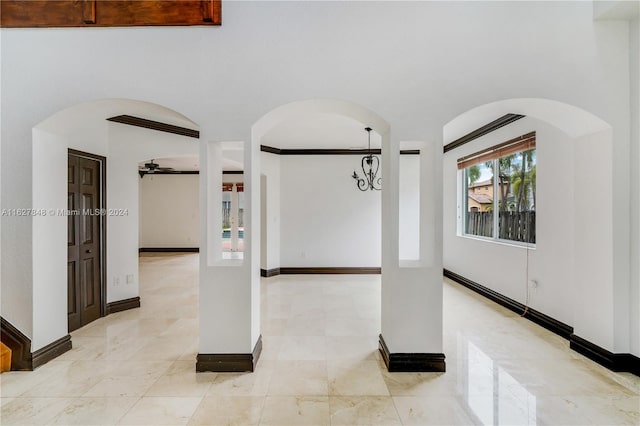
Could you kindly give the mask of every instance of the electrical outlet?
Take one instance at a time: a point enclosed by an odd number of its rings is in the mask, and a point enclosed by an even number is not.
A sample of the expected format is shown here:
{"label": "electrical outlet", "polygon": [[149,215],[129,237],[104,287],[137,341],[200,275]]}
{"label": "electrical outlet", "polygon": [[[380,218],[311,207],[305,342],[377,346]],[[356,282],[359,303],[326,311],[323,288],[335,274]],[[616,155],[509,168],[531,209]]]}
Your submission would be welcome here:
{"label": "electrical outlet", "polygon": [[116,286],[120,284],[120,278],[118,276],[114,276],[113,279],[113,285]]}
{"label": "electrical outlet", "polygon": [[134,281],[134,275],[132,274],[130,274],[126,276],[126,283],[128,284],[132,284]]}

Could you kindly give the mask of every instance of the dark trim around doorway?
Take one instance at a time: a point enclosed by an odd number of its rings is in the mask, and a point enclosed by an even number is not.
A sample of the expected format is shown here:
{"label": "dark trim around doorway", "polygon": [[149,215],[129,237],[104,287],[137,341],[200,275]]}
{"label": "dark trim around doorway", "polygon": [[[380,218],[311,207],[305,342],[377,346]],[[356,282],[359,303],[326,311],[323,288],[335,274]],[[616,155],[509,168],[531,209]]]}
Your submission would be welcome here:
{"label": "dark trim around doorway", "polygon": [[[101,264],[100,268],[101,272],[101,297],[100,316],[103,317],[107,315],[106,303],[107,297],[107,277],[106,273],[107,267],[107,260],[106,256],[107,250],[107,221],[105,215],[100,215],[101,243],[101,253],[100,260]],[[88,158],[94,160],[99,161],[101,165],[101,207],[102,211],[107,211],[107,170],[106,157],[69,148],[68,153],[76,156]]]}

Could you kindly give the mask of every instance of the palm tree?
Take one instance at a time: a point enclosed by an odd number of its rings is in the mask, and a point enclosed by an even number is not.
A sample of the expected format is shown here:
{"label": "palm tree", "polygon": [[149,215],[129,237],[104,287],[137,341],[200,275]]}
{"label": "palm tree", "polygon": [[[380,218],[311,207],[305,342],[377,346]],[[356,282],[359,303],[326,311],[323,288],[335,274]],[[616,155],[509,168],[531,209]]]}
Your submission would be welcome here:
{"label": "palm tree", "polygon": [[480,167],[476,164],[471,166],[467,169],[467,177],[469,181],[469,183],[468,181],[469,186],[473,185],[479,178],[481,174]]}
{"label": "palm tree", "polygon": [[[515,153],[498,159],[498,181],[500,194],[499,203],[499,211],[503,212],[507,211],[507,205],[506,200],[509,193],[509,184],[511,180],[511,172],[513,161],[515,158]],[[486,161],[485,166],[491,169],[494,176],[495,176],[494,161]]]}
{"label": "palm tree", "polygon": [[[532,164],[535,160],[535,150],[529,150],[514,155],[520,155],[522,158],[521,162],[512,165],[512,169],[513,173],[511,177],[511,181],[516,198],[517,203],[516,207],[516,211],[530,210],[533,204],[535,207],[535,165]],[[529,192],[533,195],[532,205],[529,205]]]}

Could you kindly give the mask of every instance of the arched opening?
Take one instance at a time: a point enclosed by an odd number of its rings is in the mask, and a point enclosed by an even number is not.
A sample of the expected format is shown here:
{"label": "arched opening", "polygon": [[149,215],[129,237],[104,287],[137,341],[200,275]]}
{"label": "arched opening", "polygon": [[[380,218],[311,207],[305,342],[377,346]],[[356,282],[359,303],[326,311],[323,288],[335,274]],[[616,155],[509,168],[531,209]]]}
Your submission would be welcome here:
{"label": "arched opening", "polygon": [[[160,105],[128,99],[106,99],[76,105],[61,111],[44,120],[33,128],[33,208],[52,213],[33,217],[33,348],[37,349],[67,334],[68,326],[69,289],[78,285],[68,282],[68,248],[74,233],[68,226],[71,220],[68,198],[70,184],[68,180],[69,152],[85,157],[97,156],[101,158],[100,171],[103,180],[97,194],[105,202],[94,206],[95,221],[80,221],[90,227],[100,226],[98,232],[93,235],[100,239],[99,256],[91,261],[101,263],[95,273],[100,275],[100,316],[110,312],[110,305],[125,300],[132,304],[139,303],[138,270],[138,222],[139,210],[138,197],[139,185],[138,162],[146,159],[190,154],[198,156],[198,144],[192,137],[161,131],[152,127],[111,122],[107,119],[124,115],[138,119],[145,123],[160,123],[172,129],[188,129],[197,133],[197,125],[179,113]],[[81,246],[81,255],[96,254],[94,249]],[[78,175],[80,180],[88,182],[90,178]],[[80,203],[73,209],[82,211]]]}
{"label": "arched opening", "polygon": [[[275,149],[261,153],[261,166],[267,192],[266,214],[261,223],[267,240],[261,243],[268,253],[260,267],[264,273],[277,268],[334,267],[342,268],[353,267],[380,268],[380,191],[358,191],[352,177],[354,171],[363,174],[360,167],[361,151],[369,146],[365,127],[372,127],[371,148],[380,150],[382,135],[388,134],[389,124],[372,112],[354,103],[336,100],[321,99],[296,102],[281,106],[262,117],[252,128],[253,143]],[[360,150],[349,155],[350,150]]]}
{"label": "arched opening", "polygon": [[[620,300],[618,294],[628,294],[628,283],[615,280],[614,248],[616,213],[614,207],[615,179],[612,128],[607,122],[583,109],[554,100],[522,98],[498,101],[474,108],[458,116],[444,126],[444,145],[460,139],[484,125],[508,114],[518,114],[525,117],[471,140],[445,153],[443,166],[444,204],[444,266],[446,270],[464,277],[559,321],[558,334],[577,335],[610,350],[614,350],[614,324],[628,322],[629,304]],[[471,203],[465,203],[465,172],[459,168],[460,160],[529,132],[535,132],[536,169],[535,244],[506,241],[488,241],[469,234],[465,224],[466,209],[471,207]],[[492,215],[499,218],[500,213],[494,210]]]}

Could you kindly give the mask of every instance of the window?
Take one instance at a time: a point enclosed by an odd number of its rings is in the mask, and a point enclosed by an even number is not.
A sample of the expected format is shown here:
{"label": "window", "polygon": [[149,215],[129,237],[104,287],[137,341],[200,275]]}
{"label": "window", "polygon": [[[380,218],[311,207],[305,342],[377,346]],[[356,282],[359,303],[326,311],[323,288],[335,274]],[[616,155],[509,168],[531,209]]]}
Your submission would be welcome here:
{"label": "window", "polygon": [[[536,236],[535,230],[536,188],[536,166],[535,131],[474,154],[458,159],[458,168],[463,174],[463,197],[464,202],[463,229],[464,234],[495,239],[535,244]],[[478,192],[478,188],[485,188],[485,191]]]}

